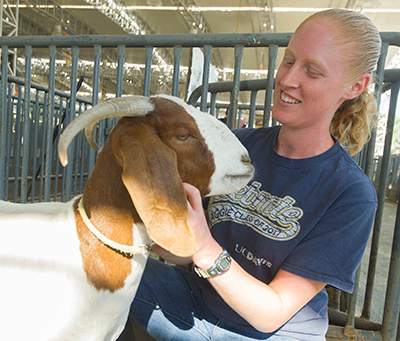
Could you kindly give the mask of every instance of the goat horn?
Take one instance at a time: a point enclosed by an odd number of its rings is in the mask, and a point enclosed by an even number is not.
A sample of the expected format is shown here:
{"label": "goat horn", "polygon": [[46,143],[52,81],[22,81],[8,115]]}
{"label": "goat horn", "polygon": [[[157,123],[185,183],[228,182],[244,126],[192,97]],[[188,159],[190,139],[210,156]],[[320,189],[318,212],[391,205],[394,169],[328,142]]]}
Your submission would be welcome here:
{"label": "goat horn", "polygon": [[73,120],[67,127],[61,135],[58,145],[58,152],[60,160],[63,166],[68,165],[68,147],[73,139],[82,129],[86,128],[85,134],[90,145],[97,151],[97,145],[93,138],[93,132],[98,122],[103,119],[114,117],[128,117],[143,116],[154,109],[148,97],[138,96],[129,96],[127,97],[119,97],[99,104],[87,110]]}
{"label": "goat horn", "polygon": [[93,133],[97,125],[98,121],[95,121],[95,122],[88,124],[85,128],[85,136],[89,144],[93,149],[97,151],[98,150],[98,146],[96,142],[93,137]]}

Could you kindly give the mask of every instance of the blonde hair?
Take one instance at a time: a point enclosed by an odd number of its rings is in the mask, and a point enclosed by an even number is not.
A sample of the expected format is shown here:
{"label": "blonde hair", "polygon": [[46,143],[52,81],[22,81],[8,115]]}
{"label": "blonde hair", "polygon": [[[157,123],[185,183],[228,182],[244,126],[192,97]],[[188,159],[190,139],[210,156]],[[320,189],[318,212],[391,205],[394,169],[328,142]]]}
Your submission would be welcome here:
{"label": "blonde hair", "polygon": [[[299,26],[298,30],[307,22],[314,19],[328,19],[338,30],[337,44],[341,46],[346,45],[342,50],[347,63],[346,70],[348,73],[348,81],[352,82],[358,79],[361,75],[366,74],[372,75],[380,55],[382,42],[379,32],[373,23],[365,16],[359,13],[351,11],[339,9],[331,9],[315,13],[308,18]],[[364,145],[369,141],[377,110],[375,98],[367,87],[363,93],[354,99],[344,101],[337,110],[331,122],[330,130],[332,135],[353,155],[360,151]]]}

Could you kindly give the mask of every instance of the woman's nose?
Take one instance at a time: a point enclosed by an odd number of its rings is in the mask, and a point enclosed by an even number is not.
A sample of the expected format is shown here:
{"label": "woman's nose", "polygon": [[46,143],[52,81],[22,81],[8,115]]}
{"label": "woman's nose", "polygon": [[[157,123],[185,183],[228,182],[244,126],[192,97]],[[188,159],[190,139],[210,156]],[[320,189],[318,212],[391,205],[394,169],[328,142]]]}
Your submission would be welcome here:
{"label": "woman's nose", "polygon": [[298,87],[300,82],[300,78],[301,76],[300,71],[297,66],[294,65],[289,68],[285,70],[284,74],[282,75],[281,82],[280,82],[282,86],[289,87]]}

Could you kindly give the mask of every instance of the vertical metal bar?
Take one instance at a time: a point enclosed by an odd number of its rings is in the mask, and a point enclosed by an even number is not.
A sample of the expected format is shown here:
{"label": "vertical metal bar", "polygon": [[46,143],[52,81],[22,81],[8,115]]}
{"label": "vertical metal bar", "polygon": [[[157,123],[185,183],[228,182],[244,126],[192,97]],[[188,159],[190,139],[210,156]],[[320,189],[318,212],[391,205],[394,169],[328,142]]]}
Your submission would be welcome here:
{"label": "vertical metal bar", "polygon": [[[57,124],[58,125],[56,141],[58,141],[60,136],[62,122],[61,124],[63,113],[63,99],[61,96],[59,99],[59,109],[57,114],[55,118],[55,124]],[[54,175],[55,173],[54,188],[54,201],[57,201],[58,197],[58,189],[60,170],[60,162],[56,162],[55,165],[55,170]],[[58,158],[55,154],[55,157],[58,161]],[[57,152],[53,153],[56,154],[56,153]]]}
{"label": "vertical metal bar", "polygon": [[268,55],[269,53],[268,64],[267,86],[266,90],[264,106],[263,126],[267,126],[269,123],[271,114],[272,102],[273,93],[274,87],[275,76],[274,74],[278,49],[279,46],[273,44],[269,46]]}
{"label": "vertical metal bar", "polygon": [[126,51],[126,47],[123,45],[119,45],[118,48],[118,59],[117,78],[116,97],[120,97],[122,96],[123,78],[123,72],[124,62]]}
{"label": "vertical metal bar", "polygon": [[218,106],[216,109],[216,118],[219,119],[219,115],[220,109]]}
{"label": "vertical metal bar", "polygon": [[29,141],[30,119],[30,103],[31,81],[31,66],[32,50],[32,46],[25,46],[25,88],[24,95],[23,118],[23,127],[24,127],[22,135],[22,158],[21,181],[21,203],[26,203],[27,201],[28,174],[29,154]]}
{"label": "vertical metal bar", "polygon": [[[39,90],[34,88],[35,94],[35,100],[33,100],[32,104],[31,121],[29,127],[29,140],[28,163],[28,168],[27,173],[30,174],[34,174],[35,165],[35,161],[33,157],[34,153],[34,146],[35,136],[34,132],[35,126],[36,109],[38,108],[38,103],[36,100],[38,97]],[[27,199],[26,200],[28,201],[30,196],[30,200],[32,203],[32,191],[33,187],[32,186],[34,183],[34,177],[33,175],[31,180],[28,179]]]}
{"label": "vertical metal bar", "polygon": [[359,267],[356,274],[354,286],[354,290],[352,294],[350,296],[348,310],[347,319],[345,328],[347,328],[354,329],[355,323],[356,305],[357,295],[359,284],[359,283],[361,268]]}
{"label": "vertical metal bar", "polygon": [[[66,120],[67,124],[71,122],[75,117],[76,100],[77,78],[78,62],[79,52],[79,48],[76,46],[72,46],[72,59],[71,82],[71,88],[69,110],[69,116]],[[66,168],[66,182],[65,195],[64,200],[67,201],[71,199],[72,187],[72,172],[73,166],[72,164],[73,158],[74,142],[71,142],[72,146],[69,148],[68,157],[69,162]]]}
{"label": "vertical metal bar", "polygon": [[[383,86],[383,82],[385,63],[388,52],[389,44],[383,42],[381,49],[381,53],[377,64],[375,86],[375,91],[374,95],[377,102],[377,107],[379,111]],[[369,142],[366,147],[367,151],[366,160],[365,164],[364,171],[370,179],[372,176],[372,167],[374,156],[375,147],[375,143],[377,135],[377,130],[373,129],[371,133],[371,137]]]}
{"label": "vertical metal bar", "polygon": [[150,46],[151,47],[147,46],[146,48],[145,46],[145,65],[144,84],[144,96],[149,96],[150,94],[150,87],[151,67],[153,55],[153,50],[154,48]]}
{"label": "vertical metal bar", "polygon": [[19,172],[21,152],[21,122],[22,100],[22,87],[19,85],[17,109],[15,123],[14,132],[13,157],[13,161],[14,185],[14,194],[13,201],[16,202],[18,201],[18,192],[19,176],[20,172]]}
{"label": "vertical metal bar", "polygon": [[248,127],[250,128],[254,128],[255,124],[256,100],[258,92],[257,90],[253,90],[252,92],[251,90],[250,103],[250,108],[249,119],[249,123]]}
{"label": "vertical metal bar", "polygon": [[238,101],[240,88],[240,73],[243,56],[244,50],[244,45],[236,45],[235,48],[235,62],[234,71],[233,86],[232,91],[230,97],[230,108],[228,118],[228,128],[233,129],[236,125],[236,117],[238,105]]}
{"label": "vertical metal bar", "polygon": [[368,272],[367,277],[367,283],[365,295],[365,300],[362,315],[365,318],[369,318],[371,312],[373,291],[376,269],[381,228],[382,224],[384,204],[386,192],[386,185],[389,171],[390,153],[391,149],[395,116],[395,108],[392,108],[392,99],[393,93],[392,91],[391,99],[391,103],[387,120],[384,148],[383,152],[381,172],[379,181],[377,197],[378,199],[378,206],[374,223],[371,243],[371,247]]}
{"label": "vertical metal bar", "polygon": [[[67,173],[68,167],[64,167],[62,168],[62,172],[61,181],[62,179],[61,195],[62,201],[67,201],[67,184]],[[69,159],[69,167],[72,168],[73,161],[72,158],[74,143],[71,143],[69,149],[70,149],[68,157]],[[65,99],[66,100],[65,105],[65,112],[68,113],[70,109],[70,101],[67,96]],[[64,123],[63,127],[65,128],[67,124],[66,122],[67,120],[67,116],[64,121]],[[70,185],[69,188],[71,188]]]}
{"label": "vertical metal bar", "polygon": [[67,201],[66,196],[66,168],[62,168],[61,173],[62,173],[61,180],[61,201]]}
{"label": "vertical metal bar", "polygon": [[236,128],[241,128],[242,124],[241,126],[242,110],[243,109],[239,109],[237,124]]}
{"label": "vertical metal bar", "polygon": [[[44,110],[46,112],[43,112],[42,117],[43,117],[42,122],[40,129],[41,131],[39,135],[40,136],[40,140],[38,142],[40,146],[40,157],[39,164],[41,165],[45,165],[45,147],[46,139],[45,137],[47,124],[51,124],[45,120],[47,107],[45,105]],[[39,180],[39,202],[42,202],[44,199],[44,168],[46,167],[40,167]],[[46,92],[44,95],[44,102],[46,103],[48,100],[48,95]]]}
{"label": "vertical metal bar", "polygon": [[178,97],[179,93],[179,82],[180,66],[182,54],[182,46],[178,45],[174,47],[174,65],[173,76],[172,91],[172,95]]}
{"label": "vertical metal bar", "polygon": [[79,167],[82,160],[82,146],[83,134],[81,131],[76,138],[77,139],[75,145],[75,152],[74,154],[76,159],[74,165],[75,170],[74,171],[74,177],[73,192],[73,196],[75,196],[79,193],[77,192],[78,186]]}
{"label": "vertical metal bar", "polygon": [[14,111],[13,96],[12,90],[16,85],[9,82],[8,91],[8,101],[7,106],[8,113],[7,111],[8,118],[6,121],[6,131],[4,132],[6,135],[6,146],[9,146],[6,149],[5,175],[4,178],[5,183],[4,190],[4,200],[8,200],[9,179],[10,167],[10,160],[12,141],[13,130],[12,128],[14,116],[13,111]]}
{"label": "vertical metal bar", "polygon": [[102,46],[100,45],[95,45],[94,48],[94,60],[93,81],[93,85],[92,104],[93,106],[97,104],[98,102],[98,97],[100,86],[100,68],[101,64]]}
{"label": "vertical metal bar", "polygon": [[[396,340],[397,328],[399,317],[400,295],[400,204],[398,204],[392,247],[391,258],[386,293],[382,329],[381,333],[382,333],[383,340]],[[390,109],[395,115],[400,87],[400,83],[392,84],[391,93]]]}
{"label": "vertical metal bar", "polygon": [[[102,51],[102,47],[99,45],[95,45],[94,48],[94,60],[93,81],[93,85],[92,104],[93,106],[97,104],[98,102],[98,97],[100,85],[100,68]],[[91,174],[95,163],[96,151],[91,148],[89,149],[88,164],[88,176],[89,178]],[[99,145],[99,137],[98,135],[96,140]]]}
{"label": "vertical metal bar", "polygon": [[215,117],[215,113],[216,101],[217,93],[213,93],[211,94],[210,109],[210,115],[214,117]]}
{"label": "vertical metal bar", "polygon": [[32,132],[32,134],[30,138],[31,142],[30,143],[32,147],[31,149],[32,157],[33,157],[32,164],[32,174],[31,189],[30,193],[31,197],[31,201],[33,204],[35,197],[36,174],[37,157],[37,153],[39,134],[40,114],[39,91],[37,91],[36,94],[35,101],[34,122]]}
{"label": "vertical metal bar", "polygon": [[45,162],[45,180],[44,197],[44,201],[46,202],[50,201],[51,182],[52,168],[52,159],[53,137],[54,117],[55,95],[55,72],[56,50],[56,46],[49,46],[49,92],[48,103],[46,113],[43,122],[46,122],[47,126],[45,147],[46,145]]}
{"label": "vertical metal bar", "polygon": [[360,152],[355,155],[354,154],[354,158],[358,165],[364,170],[366,169],[366,162],[367,146],[365,146]]}
{"label": "vertical metal bar", "polygon": [[201,95],[200,110],[204,112],[208,111],[207,110],[207,105],[208,89],[209,79],[212,51],[213,47],[210,45],[205,45],[204,48],[204,56],[203,73],[202,82]]}
{"label": "vertical metal bar", "polygon": [[87,152],[90,147],[88,144],[86,139],[84,138],[83,137],[82,144],[82,154],[81,158],[82,160],[80,164],[80,168],[79,173],[80,171],[79,189],[78,188],[79,193],[83,193],[84,184],[85,170],[85,164],[84,160],[87,160]]}
{"label": "vertical metal bar", "polygon": [[0,134],[0,200],[6,198],[5,189],[5,182],[9,180],[5,177],[6,155],[6,135],[7,131],[5,129],[1,129],[1,127],[7,127],[7,87],[8,69],[7,71],[8,63],[8,46],[3,45],[1,46],[2,50],[1,78],[0,97]]}
{"label": "vertical metal bar", "polygon": [[[86,161],[84,157],[84,142],[85,138],[83,132],[81,132],[79,138],[79,142],[76,155],[78,159],[76,163],[75,187],[75,191],[74,195],[81,194],[80,187],[80,180],[83,175],[82,172],[82,167],[85,161]],[[80,101],[79,106],[79,116],[82,112],[82,104]]]}
{"label": "vertical metal bar", "polygon": [[99,122],[98,131],[98,146],[99,150],[104,144],[105,140],[105,138],[106,120],[103,120]]}
{"label": "vertical metal bar", "polygon": [[[44,172],[45,164],[44,162],[45,146],[44,146],[46,138],[45,133],[45,127],[46,123],[44,119],[45,115],[43,111],[45,111],[47,107],[43,107],[41,112],[39,112],[39,120],[41,116],[41,122],[37,124],[37,141],[35,141],[35,150],[39,152],[37,159],[38,167],[36,171],[37,180],[35,184],[37,189],[36,193],[36,197],[37,201],[42,202],[44,199]],[[48,98],[47,93],[43,94],[46,102]]]}

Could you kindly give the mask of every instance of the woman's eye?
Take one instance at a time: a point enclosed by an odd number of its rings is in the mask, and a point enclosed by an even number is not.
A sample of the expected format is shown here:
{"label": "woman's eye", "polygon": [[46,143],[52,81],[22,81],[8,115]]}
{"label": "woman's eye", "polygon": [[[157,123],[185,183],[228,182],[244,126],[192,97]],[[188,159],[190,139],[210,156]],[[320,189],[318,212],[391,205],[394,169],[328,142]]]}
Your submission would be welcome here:
{"label": "woman's eye", "polygon": [[310,69],[307,70],[307,71],[311,77],[316,77],[320,76],[320,73],[314,70]]}
{"label": "woman's eye", "polygon": [[286,66],[291,66],[295,63],[294,62],[293,60],[285,59],[284,62]]}

